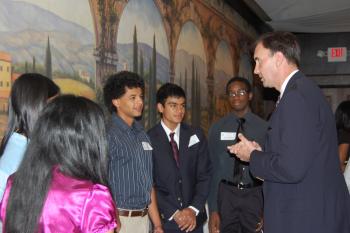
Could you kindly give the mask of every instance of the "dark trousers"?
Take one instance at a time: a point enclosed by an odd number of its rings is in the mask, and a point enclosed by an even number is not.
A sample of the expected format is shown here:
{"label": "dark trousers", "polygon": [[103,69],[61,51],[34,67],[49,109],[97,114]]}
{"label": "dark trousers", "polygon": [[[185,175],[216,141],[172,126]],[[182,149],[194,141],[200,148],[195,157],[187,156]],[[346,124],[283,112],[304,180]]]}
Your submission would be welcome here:
{"label": "dark trousers", "polygon": [[256,228],[262,217],[263,205],[262,187],[260,186],[252,188],[244,189],[239,189],[233,186],[221,183],[220,183],[218,195],[218,208],[221,221],[220,229],[220,233],[255,233]]}

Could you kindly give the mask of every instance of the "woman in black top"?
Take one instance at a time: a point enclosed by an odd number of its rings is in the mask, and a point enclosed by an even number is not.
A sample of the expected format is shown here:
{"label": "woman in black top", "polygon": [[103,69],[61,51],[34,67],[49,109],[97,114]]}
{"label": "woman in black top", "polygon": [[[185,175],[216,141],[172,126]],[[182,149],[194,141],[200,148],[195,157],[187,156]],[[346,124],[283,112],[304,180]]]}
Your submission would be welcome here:
{"label": "woman in black top", "polygon": [[350,101],[342,101],[338,106],[335,113],[336,124],[338,136],[338,146],[340,161],[340,163],[342,171],[344,171],[346,165],[346,161],[347,161],[349,157],[350,135]]}

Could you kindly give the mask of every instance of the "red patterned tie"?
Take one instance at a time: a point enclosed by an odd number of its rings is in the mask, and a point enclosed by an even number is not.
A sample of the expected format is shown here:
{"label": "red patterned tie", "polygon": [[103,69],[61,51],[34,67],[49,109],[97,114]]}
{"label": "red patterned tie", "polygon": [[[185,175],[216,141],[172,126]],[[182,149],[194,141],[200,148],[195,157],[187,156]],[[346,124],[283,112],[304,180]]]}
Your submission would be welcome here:
{"label": "red patterned tie", "polygon": [[174,141],[174,137],[175,133],[173,132],[169,134],[170,138],[170,142],[172,149],[174,158],[176,162],[177,166],[178,168],[179,166],[179,152],[177,144],[175,140]]}

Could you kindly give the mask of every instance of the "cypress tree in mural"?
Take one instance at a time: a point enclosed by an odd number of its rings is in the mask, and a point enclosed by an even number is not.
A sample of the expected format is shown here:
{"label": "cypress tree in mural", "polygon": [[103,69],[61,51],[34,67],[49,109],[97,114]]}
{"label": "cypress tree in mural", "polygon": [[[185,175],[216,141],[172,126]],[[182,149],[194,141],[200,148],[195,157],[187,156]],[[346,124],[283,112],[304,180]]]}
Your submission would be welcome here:
{"label": "cypress tree in mural", "polygon": [[151,110],[150,105],[151,93],[150,95],[151,91],[151,80],[153,75],[152,66],[152,57],[149,62],[149,66],[148,79],[148,128],[151,128],[151,123],[150,118],[151,112],[150,114]]}
{"label": "cypress tree in mural", "polygon": [[198,125],[196,126],[200,126],[201,118],[201,100],[200,95],[201,95],[200,78],[199,73],[197,67],[196,68],[196,104],[196,121]]}
{"label": "cypress tree in mural", "polygon": [[182,87],[183,87],[182,73],[180,72],[179,82],[179,86]]}
{"label": "cypress tree in mural", "polygon": [[156,101],[156,95],[157,83],[156,79],[157,74],[156,59],[156,54],[157,54],[156,50],[155,35],[153,37],[153,50],[151,62],[151,71],[149,86],[149,127],[151,127],[155,124],[157,120]]}
{"label": "cypress tree in mural", "polygon": [[143,56],[143,52],[144,51],[140,50],[140,62],[139,71],[140,75],[144,80],[144,63]]}
{"label": "cypress tree in mural", "polygon": [[184,84],[184,90],[187,96],[187,68],[185,68]]}
{"label": "cypress tree in mural", "polygon": [[25,61],[25,73],[28,73],[29,69],[28,71],[28,63],[29,62]]}
{"label": "cypress tree in mural", "polygon": [[195,113],[196,99],[196,94],[195,71],[195,67],[194,58],[193,56],[192,65],[192,72],[191,89],[191,122],[193,126],[196,126],[196,121],[195,123],[196,115],[195,117],[196,111]]}
{"label": "cypress tree in mural", "polygon": [[[145,81],[144,68],[143,52],[144,51],[140,50],[140,61],[139,65],[140,64],[139,68],[140,76],[144,81],[145,83],[146,79]],[[144,127],[145,127],[145,114],[143,114],[142,113],[141,122]],[[145,106],[144,108],[144,113],[145,113]]]}
{"label": "cypress tree in mural", "polygon": [[45,62],[45,64],[46,76],[51,79],[52,79],[52,63],[51,58],[50,41],[48,36],[46,51]]}
{"label": "cypress tree in mural", "polygon": [[35,73],[36,71],[36,60],[34,55],[33,57],[32,68],[32,72]]}
{"label": "cypress tree in mural", "polygon": [[133,72],[138,73],[138,47],[137,36],[137,32],[136,25],[134,26],[133,43]]}
{"label": "cypress tree in mural", "polygon": [[[188,102],[187,86],[187,68],[185,68],[184,79],[184,89],[186,96],[186,102]],[[189,116],[188,116],[189,114],[187,113],[188,105],[187,103],[185,109],[186,109],[186,113],[185,116],[184,121],[187,121]]]}

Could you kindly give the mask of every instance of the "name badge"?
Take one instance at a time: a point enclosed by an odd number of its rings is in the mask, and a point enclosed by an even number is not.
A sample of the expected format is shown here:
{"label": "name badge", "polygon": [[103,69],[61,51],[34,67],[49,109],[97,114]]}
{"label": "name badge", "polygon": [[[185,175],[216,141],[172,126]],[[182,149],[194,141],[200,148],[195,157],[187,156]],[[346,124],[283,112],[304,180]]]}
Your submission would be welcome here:
{"label": "name badge", "polygon": [[224,141],[227,140],[234,140],[236,137],[236,132],[221,132],[220,140]]}
{"label": "name badge", "polygon": [[147,142],[142,142],[143,149],[146,150],[153,150],[153,149],[149,143]]}

